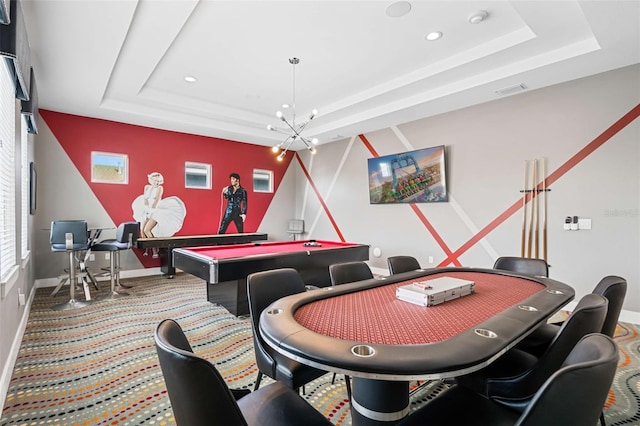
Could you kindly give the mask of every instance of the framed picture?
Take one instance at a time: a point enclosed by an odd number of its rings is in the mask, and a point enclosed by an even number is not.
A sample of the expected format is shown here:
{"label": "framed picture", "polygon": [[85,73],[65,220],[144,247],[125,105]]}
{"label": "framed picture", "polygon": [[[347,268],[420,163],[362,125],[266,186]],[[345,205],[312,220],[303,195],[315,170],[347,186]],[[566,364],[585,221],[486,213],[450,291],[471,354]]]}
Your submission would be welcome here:
{"label": "framed picture", "polygon": [[91,181],[98,183],[123,184],[128,184],[128,157],[126,154],[122,154],[99,152],[91,152]]}
{"label": "framed picture", "polygon": [[369,188],[370,204],[405,203],[447,202],[445,146],[437,146],[418,150],[368,159]]}
{"label": "framed picture", "polygon": [[35,214],[37,205],[37,173],[34,161],[30,163],[29,199],[30,212],[31,216]]}

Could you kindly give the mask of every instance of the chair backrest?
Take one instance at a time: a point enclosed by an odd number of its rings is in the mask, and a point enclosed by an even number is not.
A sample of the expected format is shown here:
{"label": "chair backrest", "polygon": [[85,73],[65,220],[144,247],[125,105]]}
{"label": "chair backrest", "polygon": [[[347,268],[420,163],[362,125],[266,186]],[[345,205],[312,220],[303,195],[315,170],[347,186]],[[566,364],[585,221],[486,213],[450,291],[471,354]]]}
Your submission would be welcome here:
{"label": "chair backrest", "polygon": [[[52,251],[79,250],[88,250],[89,238],[87,223],[85,220],[58,220],[51,223],[50,242]],[[67,235],[70,235],[72,239],[70,245],[67,247]]]}
{"label": "chair backrest", "polygon": [[300,234],[304,233],[304,220],[300,219],[292,219],[289,221],[288,228],[288,233],[293,234]]}
{"label": "chair backrest", "polygon": [[393,257],[388,257],[387,261],[390,274],[396,274],[404,272],[414,271],[421,268],[419,262],[414,257],[410,256],[391,256]]}
{"label": "chair backrest", "polygon": [[489,395],[504,404],[518,410],[523,409],[543,383],[559,368],[580,339],[588,334],[600,332],[606,315],[608,302],[603,296],[592,294],[587,294],[579,302],[571,314],[563,324],[554,338],[545,351],[533,366],[517,376],[501,380],[504,384],[500,391],[501,395]]}
{"label": "chair backrest", "polygon": [[238,406],[234,397],[223,378],[214,366],[206,360],[194,355],[181,327],[173,320],[166,319],[162,321],[157,327],[154,335],[156,348],[161,368],[174,415],[178,426],[206,426],[214,424],[236,426],[246,426],[247,424]]}
{"label": "chair backrest", "polygon": [[118,227],[116,231],[116,241],[122,243],[126,243],[132,246],[137,240],[139,236],[140,232],[140,226],[139,222],[122,222]]}
{"label": "chair backrest", "polygon": [[609,301],[607,315],[601,332],[611,337],[614,336],[619,317],[623,304],[627,289],[627,282],[624,278],[616,276],[606,276],[596,286],[592,293],[604,296]]}
{"label": "chair backrest", "polygon": [[618,350],[614,341],[608,336],[601,334],[589,334],[581,339],[570,353],[559,370],[552,374],[535,395],[517,422],[515,426],[577,425],[596,425],[606,400],[616,371],[618,360]]}
{"label": "chair backrest", "polygon": [[493,269],[503,270],[515,272],[523,274],[538,276],[548,277],[548,264],[543,259],[539,259],[519,257],[499,257],[494,264]]}
{"label": "chair backrest", "polygon": [[250,274],[247,278],[247,295],[250,315],[252,323],[253,337],[256,361],[259,370],[268,376],[274,378],[276,365],[272,353],[273,350],[266,345],[261,336],[259,330],[259,319],[261,314],[265,308],[275,301],[283,297],[304,292],[306,291],[305,284],[298,272],[292,268],[282,268]]}
{"label": "chair backrest", "polygon": [[369,266],[364,261],[355,261],[351,262],[348,262],[329,265],[329,273],[332,286],[374,278]]}

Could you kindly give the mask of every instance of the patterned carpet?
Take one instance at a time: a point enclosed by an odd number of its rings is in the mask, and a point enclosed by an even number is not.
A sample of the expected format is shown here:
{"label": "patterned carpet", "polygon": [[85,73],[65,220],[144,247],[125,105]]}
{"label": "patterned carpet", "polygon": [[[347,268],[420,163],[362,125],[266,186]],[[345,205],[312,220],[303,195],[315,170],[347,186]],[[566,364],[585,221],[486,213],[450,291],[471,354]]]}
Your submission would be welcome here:
{"label": "patterned carpet", "polygon": [[[171,425],[175,424],[157,359],[153,338],[154,329],[163,318],[174,318],[183,327],[196,353],[213,362],[232,387],[252,389],[257,374],[249,320],[235,318],[224,309],[205,301],[205,283],[184,273],[171,280],[159,277],[148,277],[124,281],[131,286],[131,297],[99,302],[77,310],[60,312],[49,309],[53,304],[65,301],[65,291],[54,298],[49,296],[51,289],[39,289],[36,294],[0,420],[0,425]],[[621,352],[620,363],[605,412],[608,425],[640,425],[640,343],[637,326],[621,323],[616,336]],[[336,425],[351,425],[343,377],[339,375],[335,384],[331,384],[331,374],[327,374],[306,386],[306,399]],[[419,407],[444,389],[445,385],[437,381],[412,392],[411,402],[413,408]],[[96,296],[107,292],[107,283],[101,283],[101,291]]]}

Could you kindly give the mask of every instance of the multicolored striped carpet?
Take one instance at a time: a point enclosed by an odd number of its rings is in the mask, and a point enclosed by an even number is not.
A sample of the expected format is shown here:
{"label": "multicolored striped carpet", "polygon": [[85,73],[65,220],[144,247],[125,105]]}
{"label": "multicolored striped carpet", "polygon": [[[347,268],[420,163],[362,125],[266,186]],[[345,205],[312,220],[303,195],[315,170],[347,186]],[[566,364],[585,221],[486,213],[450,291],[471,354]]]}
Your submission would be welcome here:
{"label": "multicolored striped carpet", "polygon": [[[51,311],[50,306],[65,301],[66,294],[49,297],[51,289],[39,289],[36,294],[0,420],[0,425],[171,425],[175,424],[156,355],[153,337],[154,329],[163,318],[174,318],[183,327],[196,353],[213,362],[232,387],[252,389],[257,372],[255,365],[250,323],[247,319],[237,319],[224,309],[205,301],[205,282],[182,273],[172,280],[156,276],[128,280],[131,296],[111,301],[96,302],[90,306],[72,311]],[[620,324],[616,338],[621,350],[620,364],[605,412],[608,425],[640,425],[640,372],[640,342],[636,325]],[[306,386],[306,399],[336,425],[351,425],[343,377],[339,375],[335,385],[331,383],[332,374],[327,374]],[[411,394],[412,407],[418,407],[434,397],[447,386],[437,382],[433,382]],[[99,295],[107,292],[107,283],[102,283]]]}

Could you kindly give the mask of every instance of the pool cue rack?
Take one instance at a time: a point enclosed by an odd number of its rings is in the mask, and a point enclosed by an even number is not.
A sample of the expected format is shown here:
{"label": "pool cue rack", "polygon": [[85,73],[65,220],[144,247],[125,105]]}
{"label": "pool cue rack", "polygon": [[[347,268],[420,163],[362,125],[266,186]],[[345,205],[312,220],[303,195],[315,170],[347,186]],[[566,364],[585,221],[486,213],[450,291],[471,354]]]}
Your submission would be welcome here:
{"label": "pool cue rack", "polygon": [[[530,258],[540,258],[547,262],[547,193],[551,190],[547,187],[546,164],[546,158],[525,160],[524,165],[524,189],[519,191],[522,195],[522,220],[521,237],[520,256]],[[541,176],[539,181],[538,174],[538,165],[539,161],[541,165]],[[542,235],[542,253],[540,253],[540,235]]]}

